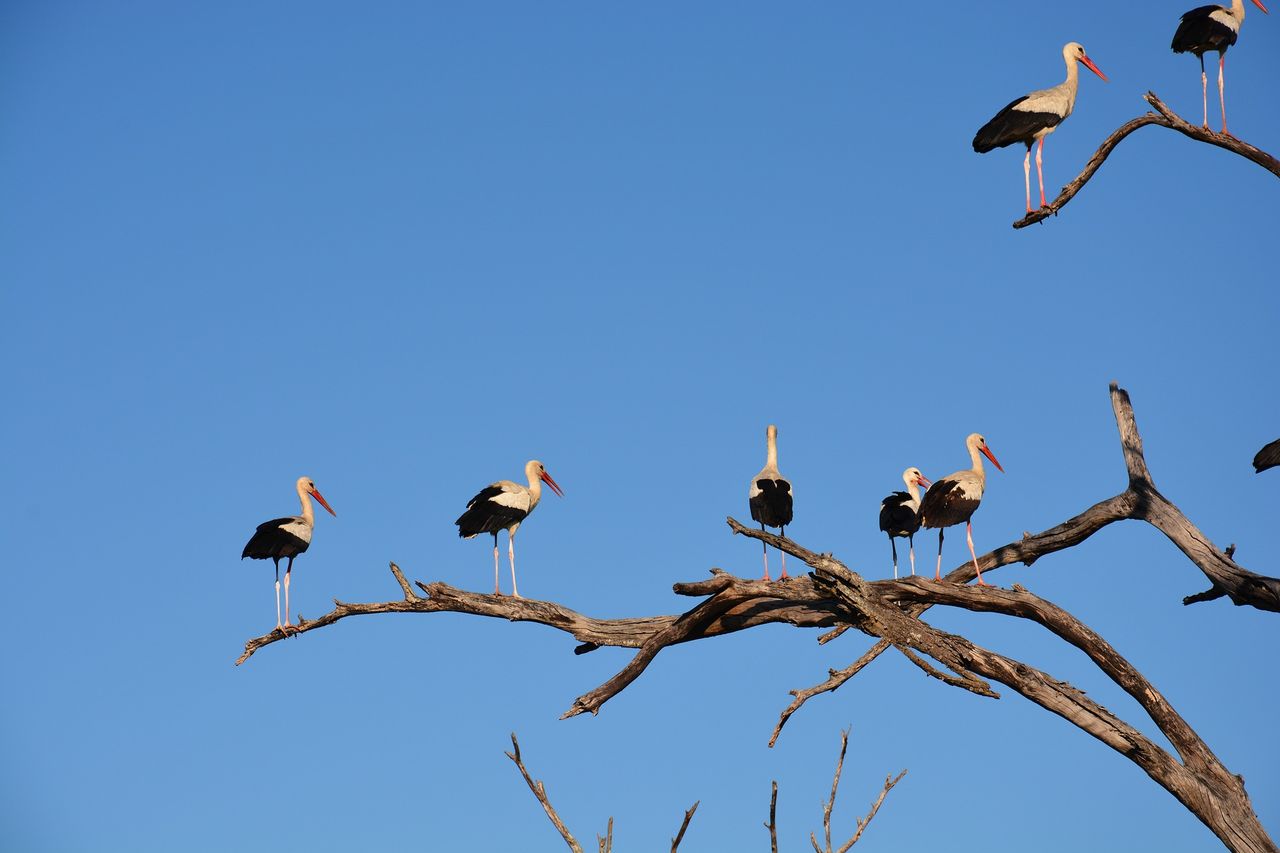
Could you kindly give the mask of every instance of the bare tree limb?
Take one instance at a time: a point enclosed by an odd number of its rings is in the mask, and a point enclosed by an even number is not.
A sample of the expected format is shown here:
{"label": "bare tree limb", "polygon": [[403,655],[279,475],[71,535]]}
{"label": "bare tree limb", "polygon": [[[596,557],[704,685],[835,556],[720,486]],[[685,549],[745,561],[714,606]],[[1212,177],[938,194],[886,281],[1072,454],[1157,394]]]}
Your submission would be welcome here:
{"label": "bare tree limb", "polygon": [[[582,848],[566,827],[551,804],[547,796],[544,784],[540,781],[535,781],[528,772],[522,760],[519,745],[516,735],[512,732],[511,737],[514,751],[505,753],[516,765],[527,784],[543,808],[546,814],[571,850],[575,853],[583,853]],[[610,835],[612,820],[610,818]]]}
{"label": "bare tree limb", "polygon": [[849,731],[847,728],[841,732],[841,747],[834,775],[830,797],[823,805],[823,828],[825,844],[825,850],[819,846],[815,833],[810,833],[810,841],[816,853],[846,853],[861,837],[866,827],[878,811],[888,793],[905,775],[907,771],[903,770],[896,778],[887,777],[882,791],[865,818],[858,818],[856,831],[838,850],[833,848],[831,837],[831,820],[847,747]]}
{"label": "bare tree limb", "polygon": [[906,774],[908,770],[904,769],[895,777],[886,776],[884,785],[877,799],[865,817],[858,820],[856,833],[836,853],[846,853],[858,841],[868,825],[878,812],[888,794]]}
{"label": "bare tree limb", "polygon": [[[1133,761],[1207,825],[1233,851],[1280,853],[1258,821],[1240,779],[1230,773],[1142,675],[1101,638],[1065,611],[1019,588],[967,587],[976,574],[969,560],[962,563],[941,583],[919,579],[867,581],[830,554],[815,553],[789,539],[746,527],[730,517],[726,522],[735,533],[765,542],[804,561],[813,571],[809,575],[775,583],[738,578],[716,569],[708,580],[673,585],[675,593],[704,599],[681,615],[607,620],[590,618],[551,602],[465,592],[441,583],[419,584],[426,597],[416,595],[394,563],[391,571],[405,594],[402,600],[371,604],[335,603],[335,610],[312,622],[300,619],[299,635],[350,616],[387,612],[455,612],[545,624],[572,635],[584,644],[636,648],[638,652],[615,677],[575,700],[564,716],[595,712],[635,680],[665,647],[772,623],[814,628],[853,628],[880,641],[857,662],[814,688],[792,692],[795,699],[780,719],[771,744],[791,714],[810,697],[836,689],[890,645],[898,649],[916,665],[947,683],[995,698],[988,682],[998,682],[1068,721]],[[1155,486],[1148,469],[1128,394],[1112,383],[1111,398],[1129,482],[1125,491],[1042,533],[1025,536],[978,558],[984,572],[1020,561],[1028,566],[1045,555],[1077,545],[1110,523],[1125,519],[1143,520],[1160,529],[1211,581],[1214,593],[1190,598],[1229,597],[1234,603],[1280,613],[1280,580],[1255,574],[1236,564],[1231,555],[1215,547]],[[1173,746],[1177,758],[1077,689],[1033,667],[936,628],[919,618],[929,608],[938,604],[984,612],[995,612],[1035,621],[1087,654],[1105,675],[1134,697]],[[277,630],[248,642],[239,664],[261,647],[285,638]]]}
{"label": "bare tree limb", "polygon": [[1138,128],[1153,124],[1175,130],[1192,139],[1225,149],[1248,159],[1280,177],[1280,161],[1269,154],[1229,134],[1215,133],[1207,128],[1191,125],[1175,113],[1152,92],[1147,92],[1143,97],[1157,112],[1149,112],[1127,122],[1106,138],[1078,176],[1066,185],[1054,201],[1014,222],[1013,227],[1017,229],[1039,222],[1055,214],[1074,197],[1089,180],[1119,143]]}
{"label": "bare tree limb", "polygon": [[671,853],[678,853],[678,848],[683,838],[692,818],[701,801],[695,801],[691,808],[685,812],[683,821],[676,836],[672,839],[671,848]]}
{"label": "bare tree limb", "polygon": [[776,815],[778,785],[776,779],[772,783],[772,789],[769,813],[769,820],[765,827],[769,830],[771,850],[771,853],[778,853]]}

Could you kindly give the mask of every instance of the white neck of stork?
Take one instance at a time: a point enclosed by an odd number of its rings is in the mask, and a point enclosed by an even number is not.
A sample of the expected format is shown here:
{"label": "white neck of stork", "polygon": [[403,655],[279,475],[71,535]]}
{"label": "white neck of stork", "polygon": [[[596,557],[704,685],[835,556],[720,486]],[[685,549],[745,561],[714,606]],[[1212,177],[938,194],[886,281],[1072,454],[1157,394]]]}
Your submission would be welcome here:
{"label": "white neck of stork", "polygon": [[777,471],[777,429],[776,425],[769,424],[767,428],[767,455],[766,468]]}
{"label": "white neck of stork", "polygon": [[903,479],[912,502],[918,507],[921,497],[920,487],[922,483],[926,486],[930,485],[917,468],[907,468],[903,473]]}
{"label": "white neck of stork", "polygon": [[525,471],[528,482],[528,490],[530,497],[530,512],[539,503],[542,492],[542,482],[545,480],[557,495],[563,495],[562,491],[546,471],[545,466],[539,460],[531,460],[526,463]]}
{"label": "white neck of stork", "polygon": [[308,526],[314,526],[314,515],[313,506],[309,494],[311,486],[310,478],[303,476],[298,479],[296,485],[302,511],[302,517]]}
{"label": "white neck of stork", "polygon": [[[1103,80],[1107,81],[1106,77],[1087,55],[1084,47],[1080,43],[1071,42],[1064,45],[1062,52],[1067,69],[1067,76],[1063,84],[1058,87],[1065,91],[1067,101],[1065,114],[1069,115],[1073,110],[1079,83],[1078,64],[1082,63]],[[1234,0],[1238,3],[1243,0]]]}
{"label": "white neck of stork", "polygon": [[980,481],[985,484],[985,471],[982,456],[986,455],[1000,471],[1004,471],[986,444],[985,438],[981,434],[973,433],[966,438],[966,445],[971,457],[973,472]]}
{"label": "white neck of stork", "polygon": [[310,477],[303,476],[298,478],[296,485],[302,511],[302,517],[308,526],[314,526],[314,513],[311,498],[313,494],[330,514],[336,516],[335,512],[317,490],[314,483]]}
{"label": "white neck of stork", "polygon": [[[1233,0],[1230,11],[1233,16],[1238,22],[1242,22],[1245,16],[1246,9],[1243,0]],[[1262,12],[1269,13],[1267,8],[1258,0],[1252,0]]]}

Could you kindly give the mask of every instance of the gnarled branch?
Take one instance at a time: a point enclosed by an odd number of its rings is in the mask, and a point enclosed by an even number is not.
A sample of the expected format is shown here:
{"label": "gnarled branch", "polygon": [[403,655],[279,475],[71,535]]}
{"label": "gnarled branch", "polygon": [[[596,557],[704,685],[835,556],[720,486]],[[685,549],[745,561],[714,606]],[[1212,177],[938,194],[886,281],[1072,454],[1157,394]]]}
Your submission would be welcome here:
{"label": "gnarled branch", "polygon": [[1055,214],[1073,198],[1090,179],[1118,144],[1126,137],[1139,128],[1153,124],[1175,130],[1195,140],[1217,146],[1249,159],[1280,177],[1280,160],[1261,150],[1231,135],[1216,133],[1207,128],[1192,125],[1176,114],[1152,92],[1147,92],[1143,97],[1157,112],[1149,112],[1127,122],[1106,138],[1078,176],[1066,185],[1054,201],[1014,222],[1013,227],[1017,229],[1039,222]]}

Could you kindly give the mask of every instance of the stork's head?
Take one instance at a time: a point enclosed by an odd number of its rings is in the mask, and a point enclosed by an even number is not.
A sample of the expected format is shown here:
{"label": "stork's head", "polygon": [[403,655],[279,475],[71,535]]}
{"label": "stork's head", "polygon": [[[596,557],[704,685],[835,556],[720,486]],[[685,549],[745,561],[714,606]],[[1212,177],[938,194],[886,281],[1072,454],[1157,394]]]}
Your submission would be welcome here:
{"label": "stork's head", "polygon": [[1003,468],[988,447],[985,437],[977,433],[973,433],[967,437],[966,444],[971,453],[975,450],[981,453],[985,456],[995,465],[997,469],[1003,472]]}
{"label": "stork's head", "polygon": [[915,485],[927,488],[932,483],[922,474],[918,468],[910,467],[903,472],[903,479],[905,484],[909,487]]}
{"label": "stork's head", "polygon": [[1084,46],[1076,42],[1072,42],[1065,45],[1063,49],[1063,54],[1064,58],[1068,63],[1077,62],[1082,64],[1105,81],[1108,79],[1087,55]]}
{"label": "stork's head", "polygon": [[563,497],[563,491],[547,472],[543,463],[537,460],[530,460],[526,466],[526,473],[531,481],[535,478],[547,483],[550,488],[559,496]]}
{"label": "stork's head", "polygon": [[322,495],[318,491],[312,479],[306,476],[302,476],[297,481],[297,488],[300,494],[305,493],[316,499],[330,514],[336,517],[336,513],[330,506]]}

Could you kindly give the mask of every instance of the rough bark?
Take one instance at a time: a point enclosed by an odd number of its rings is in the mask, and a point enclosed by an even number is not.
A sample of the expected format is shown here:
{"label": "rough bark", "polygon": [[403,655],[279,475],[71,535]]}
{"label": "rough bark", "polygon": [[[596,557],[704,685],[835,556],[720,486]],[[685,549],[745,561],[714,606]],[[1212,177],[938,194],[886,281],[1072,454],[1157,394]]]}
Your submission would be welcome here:
{"label": "rough bark", "polygon": [[1143,97],[1157,112],[1149,112],[1127,122],[1106,138],[1078,176],[1066,185],[1054,201],[1014,222],[1012,227],[1019,229],[1056,215],[1084,186],[1121,141],[1139,128],[1153,124],[1175,130],[1194,140],[1217,146],[1246,158],[1280,177],[1280,160],[1261,150],[1229,134],[1217,133],[1205,127],[1194,126],[1177,115],[1152,92],[1147,92]]}

